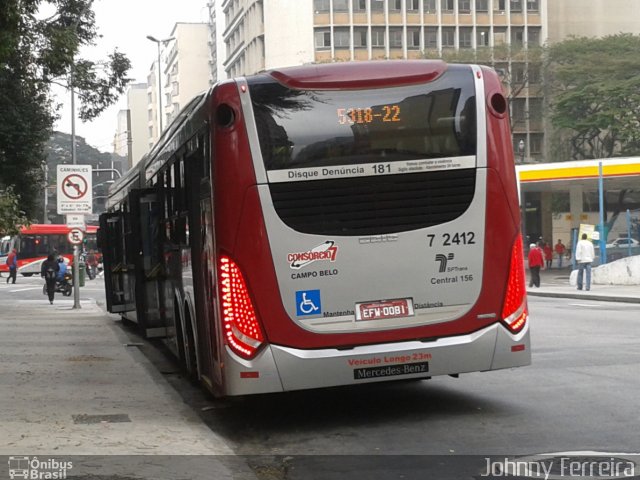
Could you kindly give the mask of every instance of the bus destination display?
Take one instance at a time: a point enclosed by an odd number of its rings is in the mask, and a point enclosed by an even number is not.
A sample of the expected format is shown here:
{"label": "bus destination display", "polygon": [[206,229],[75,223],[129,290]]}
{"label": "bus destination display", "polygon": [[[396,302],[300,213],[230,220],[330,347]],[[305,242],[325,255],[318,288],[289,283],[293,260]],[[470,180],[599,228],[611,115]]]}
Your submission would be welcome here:
{"label": "bus destination display", "polygon": [[343,125],[360,124],[400,122],[401,109],[400,105],[394,104],[392,105],[385,105],[373,107],[359,108],[339,108],[336,110],[339,124]]}

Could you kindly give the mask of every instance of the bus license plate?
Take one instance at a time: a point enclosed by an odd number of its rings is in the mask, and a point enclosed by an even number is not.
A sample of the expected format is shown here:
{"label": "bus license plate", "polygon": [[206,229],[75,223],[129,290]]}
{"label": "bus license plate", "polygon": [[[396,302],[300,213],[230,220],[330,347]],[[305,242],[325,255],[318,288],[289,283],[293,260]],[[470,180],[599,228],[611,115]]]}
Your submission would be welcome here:
{"label": "bus license plate", "polygon": [[355,311],[357,321],[364,321],[385,319],[414,316],[413,302],[412,298],[405,298],[403,299],[398,299],[369,302],[357,303]]}

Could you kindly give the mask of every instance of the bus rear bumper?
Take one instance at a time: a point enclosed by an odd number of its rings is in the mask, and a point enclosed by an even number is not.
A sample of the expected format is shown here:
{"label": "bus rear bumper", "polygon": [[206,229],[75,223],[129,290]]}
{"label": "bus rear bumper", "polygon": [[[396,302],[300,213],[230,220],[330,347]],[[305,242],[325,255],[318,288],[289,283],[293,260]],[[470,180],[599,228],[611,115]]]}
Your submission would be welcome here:
{"label": "bus rear bumper", "polygon": [[361,346],[345,350],[331,349],[301,350],[272,344],[251,361],[240,360],[227,350],[226,395],[238,395],[307,389],[427,377],[500,369],[529,365],[531,361],[528,324],[516,335],[511,334],[500,324],[496,323],[474,333],[426,342],[414,341]]}

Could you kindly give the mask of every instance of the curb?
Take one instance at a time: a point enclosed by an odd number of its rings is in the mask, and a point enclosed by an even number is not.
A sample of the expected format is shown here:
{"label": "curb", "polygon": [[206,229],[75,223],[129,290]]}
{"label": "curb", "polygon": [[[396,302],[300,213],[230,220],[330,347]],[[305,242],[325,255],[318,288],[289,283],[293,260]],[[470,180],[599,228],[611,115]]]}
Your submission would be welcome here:
{"label": "curb", "polygon": [[640,297],[628,297],[614,296],[591,294],[587,295],[583,294],[562,293],[533,291],[527,291],[528,296],[559,298],[565,298],[585,300],[589,300],[610,302],[633,303],[640,303]]}

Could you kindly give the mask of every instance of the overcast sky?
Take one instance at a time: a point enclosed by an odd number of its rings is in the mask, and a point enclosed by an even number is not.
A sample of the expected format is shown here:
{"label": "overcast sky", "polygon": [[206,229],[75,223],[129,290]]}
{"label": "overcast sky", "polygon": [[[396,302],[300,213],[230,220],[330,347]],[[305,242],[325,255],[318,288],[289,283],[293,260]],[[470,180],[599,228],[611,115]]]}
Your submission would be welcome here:
{"label": "overcast sky", "polygon": [[[169,36],[176,22],[206,22],[208,18],[207,0],[95,0],[93,5],[98,31],[103,37],[97,40],[97,46],[82,51],[81,56],[93,60],[105,59],[108,53],[115,48],[126,54],[131,61],[132,65],[129,75],[135,82],[145,82],[152,64],[157,57],[157,45],[145,38],[148,34],[159,38],[165,38]],[[126,108],[126,96],[123,95],[117,104],[108,109],[99,117],[92,122],[82,123],[76,115],[76,135],[84,137],[88,143],[102,151],[111,152],[114,133],[117,125],[117,112]],[[60,111],[61,117],[54,127],[58,131],[71,133],[71,114],[69,94],[66,90],[56,89],[56,99],[64,104],[64,108]]]}

